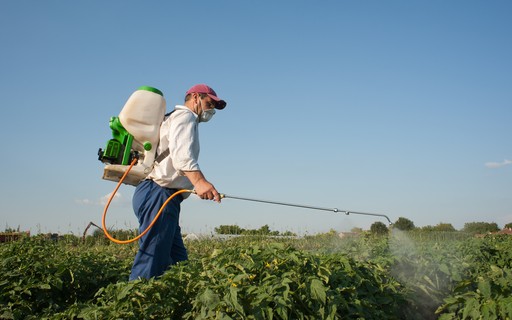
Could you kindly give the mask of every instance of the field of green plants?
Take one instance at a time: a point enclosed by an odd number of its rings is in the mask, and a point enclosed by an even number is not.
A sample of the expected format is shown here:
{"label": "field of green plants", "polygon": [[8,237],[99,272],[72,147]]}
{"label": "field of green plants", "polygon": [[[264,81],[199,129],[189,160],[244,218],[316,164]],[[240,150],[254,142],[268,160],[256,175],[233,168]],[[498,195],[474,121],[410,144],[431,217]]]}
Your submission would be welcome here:
{"label": "field of green plants", "polygon": [[394,231],[386,236],[361,235],[356,237],[340,238],[333,233],[298,238],[241,236],[228,239],[205,238],[187,242],[190,261],[171,267],[161,278],[128,282],[127,280],[137,245],[117,245],[99,237],[78,238],[71,235],[57,241],[38,236],[27,237],[18,241],[0,244],[0,319],[512,319],[512,236],[488,236],[483,238],[430,232],[428,236],[420,233]]}

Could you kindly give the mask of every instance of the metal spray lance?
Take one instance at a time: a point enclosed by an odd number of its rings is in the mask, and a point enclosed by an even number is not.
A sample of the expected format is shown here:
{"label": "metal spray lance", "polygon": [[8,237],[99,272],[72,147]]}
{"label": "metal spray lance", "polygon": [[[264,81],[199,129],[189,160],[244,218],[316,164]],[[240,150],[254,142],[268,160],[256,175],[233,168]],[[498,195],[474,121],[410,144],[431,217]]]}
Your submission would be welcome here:
{"label": "metal spray lance", "polygon": [[221,199],[224,198],[228,198],[249,201],[271,204],[286,206],[303,208],[317,210],[327,211],[331,211],[335,213],[341,212],[346,214],[345,215],[355,214],[362,215],[375,216],[382,217],[386,218],[390,226],[392,223],[388,216],[381,214],[361,212],[346,210],[341,210],[337,208],[329,208],[313,206],[297,204],[288,203],[272,201],[235,196],[223,194],[220,194]]}

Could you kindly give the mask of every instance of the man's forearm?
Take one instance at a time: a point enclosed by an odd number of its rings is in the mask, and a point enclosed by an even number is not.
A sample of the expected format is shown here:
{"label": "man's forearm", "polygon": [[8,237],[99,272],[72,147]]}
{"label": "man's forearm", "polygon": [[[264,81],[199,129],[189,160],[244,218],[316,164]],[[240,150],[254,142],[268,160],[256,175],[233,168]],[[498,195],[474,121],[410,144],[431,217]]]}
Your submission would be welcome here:
{"label": "man's forearm", "polygon": [[183,171],[185,175],[190,181],[194,186],[196,186],[201,183],[206,181],[206,179],[202,172],[199,170],[195,171]]}

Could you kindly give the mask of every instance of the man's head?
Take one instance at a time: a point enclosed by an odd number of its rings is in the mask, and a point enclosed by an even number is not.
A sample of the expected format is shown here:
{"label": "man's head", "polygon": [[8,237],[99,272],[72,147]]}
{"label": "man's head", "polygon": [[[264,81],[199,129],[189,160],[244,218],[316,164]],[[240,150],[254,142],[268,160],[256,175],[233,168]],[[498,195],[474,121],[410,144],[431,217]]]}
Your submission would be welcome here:
{"label": "man's head", "polygon": [[199,94],[200,97],[203,98],[209,97],[211,100],[214,108],[220,110],[224,109],[226,107],[227,103],[223,100],[219,98],[214,90],[210,87],[205,84],[197,84],[190,88],[186,93],[185,102],[191,99],[193,93]]}

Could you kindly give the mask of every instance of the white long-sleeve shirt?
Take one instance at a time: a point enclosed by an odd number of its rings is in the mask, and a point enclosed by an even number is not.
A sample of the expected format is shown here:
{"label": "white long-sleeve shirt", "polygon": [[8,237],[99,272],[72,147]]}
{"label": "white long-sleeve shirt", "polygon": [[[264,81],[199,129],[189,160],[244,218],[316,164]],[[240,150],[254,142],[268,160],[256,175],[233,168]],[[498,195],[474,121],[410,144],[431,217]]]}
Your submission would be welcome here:
{"label": "white long-sleeve shirt", "polygon": [[196,171],[200,170],[198,160],[200,149],[198,127],[199,122],[196,114],[186,107],[181,105],[177,105],[174,110],[166,120],[165,119],[160,128],[160,139],[157,151],[157,154],[161,154],[169,147],[169,155],[158,163],[156,163],[148,178],[154,180],[159,186],[175,189],[192,189],[193,186],[189,179],[184,175],[184,171]]}

